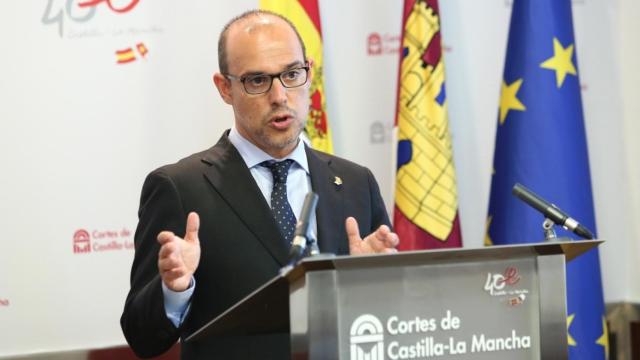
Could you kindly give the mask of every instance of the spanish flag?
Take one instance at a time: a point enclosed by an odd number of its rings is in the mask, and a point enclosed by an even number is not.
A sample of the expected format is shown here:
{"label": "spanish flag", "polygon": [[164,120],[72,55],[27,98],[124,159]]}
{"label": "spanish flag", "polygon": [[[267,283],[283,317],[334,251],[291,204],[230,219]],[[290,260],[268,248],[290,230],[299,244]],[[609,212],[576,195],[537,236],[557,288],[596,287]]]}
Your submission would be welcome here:
{"label": "spanish flag", "polygon": [[410,250],[434,248],[461,247],[462,243],[458,211],[456,176],[453,162],[452,143],[449,131],[445,85],[444,61],[441,48],[440,15],[437,0],[404,0],[402,43],[398,84],[397,111],[398,152],[395,197],[394,228],[401,240],[399,250]]}
{"label": "spanish flag", "polygon": [[132,48],[130,47],[122,50],[118,50],[115,52],[116,56],[116,62],[119,64],[125,64],[136,60],[136,56]]}
{"label": "spanish flag", "polygon": [[148,53],[148,50],[144,43],[141,42],[136,44],[136,48],[141,56],[144,58],[145,58],[147,53]]}
{"label": "spanish flag", "polygon": [[326,111],[326,102],[323,77],[323,53],[320,14],[317,0],[260,0],[260,9],[268,10],[288,18],[296,27],[306,46],[307,56],[314,60],[313,67],[314,77],[310,88],[311,98],[311,109],[305,130],[306,134],[310,140],[313,148],[328,153],[333,153],[332,139]]}

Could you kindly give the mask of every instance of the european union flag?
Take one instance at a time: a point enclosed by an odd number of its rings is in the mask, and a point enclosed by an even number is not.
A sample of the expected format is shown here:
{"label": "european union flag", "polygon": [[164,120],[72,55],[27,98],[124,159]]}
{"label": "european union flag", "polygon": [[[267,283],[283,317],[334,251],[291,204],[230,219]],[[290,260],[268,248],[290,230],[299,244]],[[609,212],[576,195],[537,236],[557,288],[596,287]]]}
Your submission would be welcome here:
{"label": "european union flag", "polygon": [[[486,244],[501,244],[539,242],[543,240],[543,216],[510,194],[513,186],[517,181],[552,202],[590,229],[596,231],[591,190],[590,173],[581,101],[579,76],[572,22],[571,0],[514,0],[499,110]],[[608,341],[598,251],[594,249],[567,264],[568,329],[569,359],[605,359],[608,353]],[[570,233],[560,229],[558,236],[575,237]]]}

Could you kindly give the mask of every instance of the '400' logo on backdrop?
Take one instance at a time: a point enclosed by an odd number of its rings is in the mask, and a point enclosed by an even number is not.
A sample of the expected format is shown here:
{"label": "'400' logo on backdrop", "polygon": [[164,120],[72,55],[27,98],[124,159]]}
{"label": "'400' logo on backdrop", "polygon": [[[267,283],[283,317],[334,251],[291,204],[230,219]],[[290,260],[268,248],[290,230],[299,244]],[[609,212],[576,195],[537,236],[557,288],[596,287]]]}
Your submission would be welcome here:
{"label": "'400' logo on backdrop", "polygon": [[[74,22],[81,23],[87,22],[93,18],[99,5],[102,5],[107,8],[116,13],[125,13],[130,11],[138,4],[140,0],[48,0],[41,22],[45,25],[58,25],[58,32],[60,37],[63,36],[65,20],[69,20]],[[54,6],[56,4],[59,6]]]}

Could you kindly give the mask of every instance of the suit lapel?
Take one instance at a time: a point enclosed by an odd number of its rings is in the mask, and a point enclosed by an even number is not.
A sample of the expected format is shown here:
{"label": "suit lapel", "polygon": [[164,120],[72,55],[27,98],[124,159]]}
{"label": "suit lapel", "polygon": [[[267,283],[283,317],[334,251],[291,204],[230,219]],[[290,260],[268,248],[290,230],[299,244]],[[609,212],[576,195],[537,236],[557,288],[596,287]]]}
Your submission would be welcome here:
{"label": "suit lapel", "polygon": [[335,173],[331,166],[331,158],[323,156],[305,146],[311,179],[312,188],[319,196],[318,204],[316,210],[316,215],[318,235],[318,242],[321,252],[334,253],[339,254],[344,253],[348,253],[348,245],[345,249],[346,243],[343,241],[346,236],[344,228],[344,213],[342,187],[335,184],[337,176],[341,175]]}
{"label": "suit lapel", "polygon": [[247,227],[281,266],[286,264],[288,250],[285,246],[270,209],[248,168],[239,153],[229,141],[226,132],[216,145],[204,155],[202,161],[210,165],[205,171],[204,175],[227,204],[244,223]]}

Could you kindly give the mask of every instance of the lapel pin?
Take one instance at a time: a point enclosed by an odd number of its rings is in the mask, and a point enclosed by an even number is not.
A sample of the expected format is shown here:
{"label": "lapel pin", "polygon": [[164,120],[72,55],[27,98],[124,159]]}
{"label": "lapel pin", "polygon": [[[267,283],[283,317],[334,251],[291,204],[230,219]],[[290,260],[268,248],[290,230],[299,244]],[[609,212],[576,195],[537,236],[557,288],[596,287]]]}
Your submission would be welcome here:
{"label": "lapel pin", "polygon": [[342,185],[342,179],[340,177],[336,176],[335,177],[334,184],[338,186]]}

